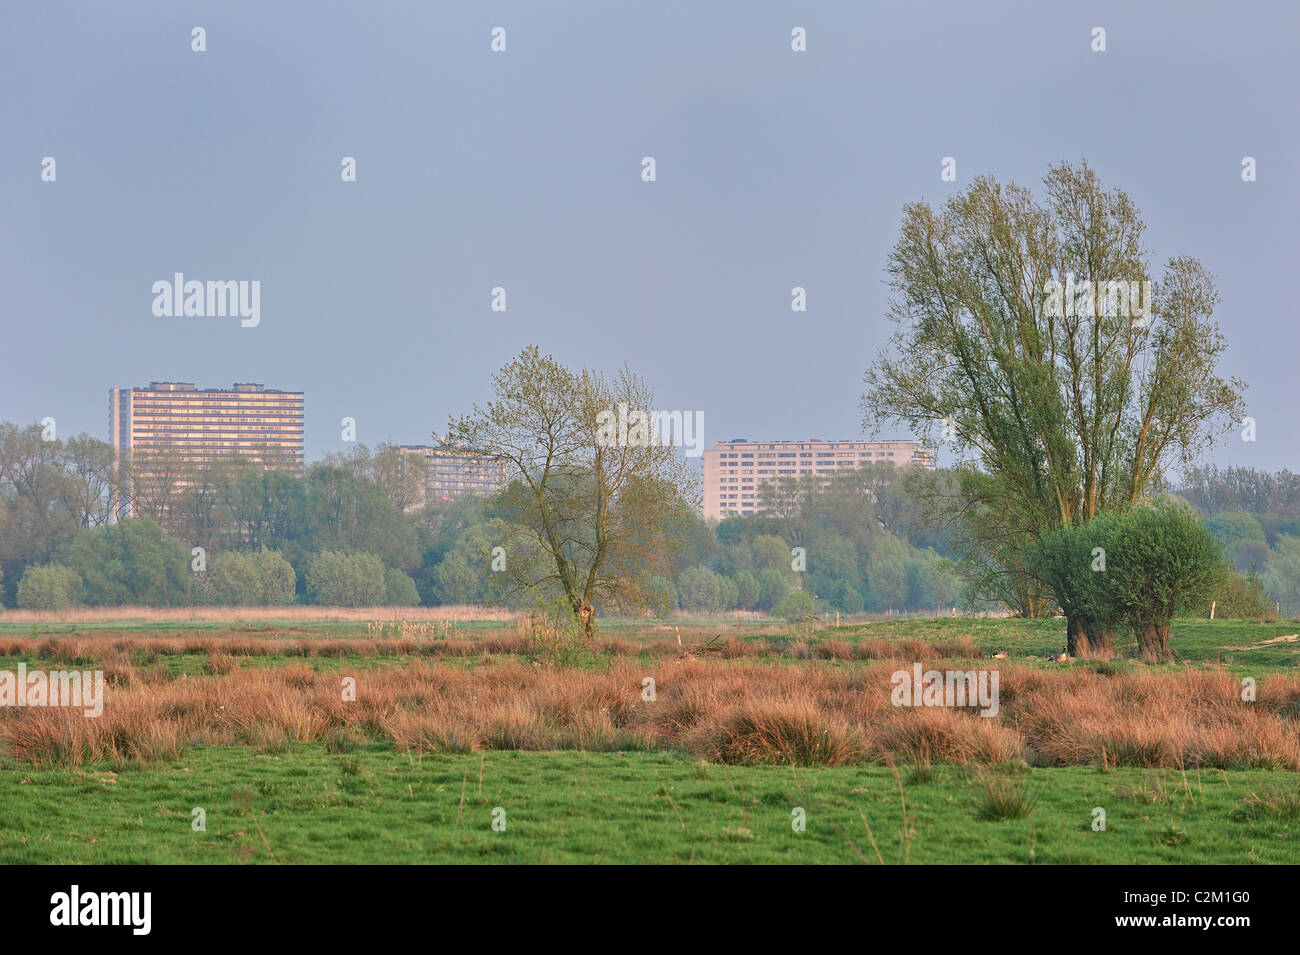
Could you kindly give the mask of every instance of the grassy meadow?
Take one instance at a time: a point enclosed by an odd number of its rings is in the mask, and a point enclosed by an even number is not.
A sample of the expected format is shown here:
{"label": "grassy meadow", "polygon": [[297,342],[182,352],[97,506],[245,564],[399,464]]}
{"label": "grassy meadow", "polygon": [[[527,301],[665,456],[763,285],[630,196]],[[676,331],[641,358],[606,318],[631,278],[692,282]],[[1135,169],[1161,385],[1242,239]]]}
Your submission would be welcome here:
{"label": "grassy meadow", "polygon": [[[1300,863],[1300,642],[1296,622],[1175,621],[1174,664],[1146,665],[1121,638],[1117,659],[1055,661],[1064,643],[1064,622],[958,618],[858,621],[820,629],[740,616],[660,622],[614,621],[589,649],[498,615],[418,614],[131,612],[120,616],[0,617],[0,668],[102,670],[106,684],[103,716],[87,720],[78,709],[0,707],[0,860],[7,863],[680,862],[723,863]],[[998,670],[1000,709],[993,719],[961,707],[894,707],[889,676],[915,662],[934,669]],[[1256,680],[1256,700],[1241,700],[1242,677]],[[192,828],[196,807],[204,811],[205,830]]]}

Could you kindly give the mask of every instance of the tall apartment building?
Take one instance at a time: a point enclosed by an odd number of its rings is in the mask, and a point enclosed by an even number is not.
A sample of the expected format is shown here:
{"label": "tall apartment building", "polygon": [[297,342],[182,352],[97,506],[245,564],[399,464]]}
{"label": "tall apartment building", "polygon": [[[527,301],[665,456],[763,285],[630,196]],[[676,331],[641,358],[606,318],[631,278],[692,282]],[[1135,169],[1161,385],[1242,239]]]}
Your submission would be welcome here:
{"label": "tall apartment building", "polygon": [[[267,389],[264,385],[236,383],[232,389],[199,389],[191,382],[154,382],[146,388],[110,388],[110,429],[114,448],[120,459],[131,463],[133,498],[148,484],[166,479],[171,486],[184,486],[185,480],[171,481],[170,472],[183,475],[185,471],[237,456],[266,467],[301,471],[304,463],[304,393]],[[125,503],[118,512],[126,514]]]}
{"label": "tall apartment building", "polygon": [[401,445],[398,450],[416,460],[420,460],[427,470],[423,498],[411,507],[448,501],[467,495],[489,496],[504,487],[507,477],[506,462],[496,458],[468,454],[439,446],[413,445]]}
{"label": "tall apartment building", "polygon": [[839,471],[856,469],[867,463],[888,462],[898,465],[915,465],[931,468],[935,467],[934,454],[913,440],[875,441],[826,441],[822,440],[751,442],[744,439],[734,439],[705,450],[702,456],[703,516],[706,521],[717,521],[729,516],[763,513],[759,501],[759,486],[783,476],[798,477],[809,474],[829,477]]}

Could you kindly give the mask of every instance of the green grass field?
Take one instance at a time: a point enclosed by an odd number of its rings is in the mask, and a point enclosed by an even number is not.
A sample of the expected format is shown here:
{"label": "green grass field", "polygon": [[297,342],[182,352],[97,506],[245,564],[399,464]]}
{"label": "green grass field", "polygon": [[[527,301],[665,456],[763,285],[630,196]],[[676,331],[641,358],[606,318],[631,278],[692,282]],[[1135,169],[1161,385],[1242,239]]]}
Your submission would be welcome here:
{"label": "green grass field", "polygon": [[[1288,771],[1130,768],[934,765],[929,773],[874,764],[833,768],[709,763],[674,752],[490,751],[466,753],[409,753],[389,742],[353,742],[343,751],[319,742],[275,747],[190,745],[179,759],[117,767],[108,763],[45,771],[0,754],[0,863],[48,863],[852,863],[1162,864],[1300,863],[1300,774]],[[24,639],[229,635],[285,639],[285,651],[239,658],[239,667],[309,666],[316,671],[406,666],[403,656],[304,657],[291,649],[299,639],[365,638],[364,623],[278,622],[202,626],[187,622],[0,625],[0,636]],[[972,641],[982,653],[1029,661],[1061,650],[1063,622],[940,618],[853,625],[802,636],[746,624],[734,636],[781,648],[797,640]],[[1293,672],[1300,660],[1300,642],[1274,639],[1296,633],[1297,623],[1179,620],[1171,641],[1180,662],[1151,669],[1222,667],[1243,673]],[[142,652],[140,666],[207,680],[208,657],[200,653]],[[861,666],[863,662],[780,658],[772,666]],[[42,655],[24,644],[2,666],[39,665]],[[610,634],[621,639],[664,640],[662,630],[642,633],[627,625]],[[443,661],[469,667],[484,665],[488,657],[475,654]],[[206,832],[191,829],[196,806],[206,812]],[[791,828],[796,807],[806,814],[806,831]],[[504,809],[505,831],[493,831],[493,811]],[[1093,829],[1097,807],[1106,810],[1105,831]],[[1142,669],[1148,664],[1121,658],[1113,667]],[[582,666],[607,665],[596,654]]]}
{"label": "green grass field", "polygon": [[[1025,819],[982,819],[985,786],[956,767],[938,767],[928,782],[895,776],[885,767],[818,769],[708,765],[666,754],[497,752],[416,758],[379,745],[331,756],[319,745],[301,744],[274,756],[237,748],[195,748],[175,764],[138,771],[35,772],[7,761],[0,776],[0,862],[13,863],[871,863],[1300,863],[1300,784],[1294,774],[1259,772],[1189,772],[1060,768],[993,772],[1014,788],[1024,786],[1033,806]],[[192,831],[193,808],[206,811],[206,832]],[[1106,831],[1092,829],[1094,807],[1106,809]],[[792,830],[794,808],[806,812],[806,831]],[[493,810],[504,809],[505,831],[492,830]]]}

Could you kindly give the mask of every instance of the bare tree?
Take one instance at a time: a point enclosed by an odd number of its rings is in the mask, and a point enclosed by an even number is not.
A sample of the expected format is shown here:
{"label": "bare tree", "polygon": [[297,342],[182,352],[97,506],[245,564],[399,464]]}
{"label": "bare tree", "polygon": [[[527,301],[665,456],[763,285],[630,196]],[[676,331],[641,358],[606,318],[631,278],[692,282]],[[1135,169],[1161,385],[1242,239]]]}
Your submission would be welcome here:
{"label": "bare tree", "polygon": [[496,510],[507,522],[519,546],[505,551],[506,570],[517,588],[558,592],[581,624],[588,641],[594,635],[596,602],[618,608],[639,608],[652,602],[652,578],[669,571],[674,555],[684,543],[685,515],[698,492],[691,474],[671,446],[623,434],[617,422],[611,434],[610,419],[622,405],[633,413],[653,411],[653,395],[643,380],[625,367],[610,380],[591,370],[574,373],[531,345],[492,377],[496,399],[449,423],[446,445],[458,451],[496,457],[508,463],[510,486],[500,495]]}

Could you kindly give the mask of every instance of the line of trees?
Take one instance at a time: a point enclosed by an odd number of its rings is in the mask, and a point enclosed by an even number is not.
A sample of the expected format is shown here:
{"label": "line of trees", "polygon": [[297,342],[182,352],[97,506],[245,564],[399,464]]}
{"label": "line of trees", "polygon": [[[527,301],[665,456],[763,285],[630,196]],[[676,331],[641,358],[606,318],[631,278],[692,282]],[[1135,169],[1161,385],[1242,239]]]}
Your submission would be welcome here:
{"label": "line of trees", "polygon": [[[697,516],[698,486],[673,446],[610,439],[600,420],[618,405],[650,410],[655,397],[644,380],[625,367],[614,375],[572,370],[530,346],[492,377],[493,400],[448,423],[449,447],[506,461],[509,484],[494,497],[423,504],[425,472],[392,446],[328,455],[299,474],[235,458],[196,470],[155,455],[132,481],[118,469],[109,445],[88,436],[48,442],[38,426],[0,425],[0,563],[6,604],[39,607],[118,603],[535,604],[563,607],[589,639],[604,612],[753,609],[802,618],[820,610],[877,611],[1007,607],[1026,617],[1065,613],[1068,652],[1109,654],[1118,625],[1133,627],[1150,656],[1168,657],[1169,619],[1208,595],[1222,594],[1231,612],[1256,615],[1268,580],[1300,578],[1300,538],[1292,538],[1300,501],[1294,477],[1197,470],[1189,465],[1204,443],[1230,428],[1241,409],[1240,383],[1215,374],[1224,341],[1210,318],[1217,296],[1206,270],[1189,258],[1169,261],[1139,321],[1094,297],[1060,311],[1036,292],[1064,273],[1095,289],[1111,278],[1148,282],[1140,245],[1142,222],[1124,193],[1103,191],[1089,168],[1054,167],[1042,207],[1024,190],[982,178],[938,213],[923,204],[909,206],[891,261],[898,333],[867,377],[867,423],[902,422],[924,436],[937,429],[959,458],[954,468],[932,472],[879,464],[824,479],[783,477],[760,487],[762,513],[707,526]],[[1191,508],[1160,499],[1166,471],[1176,464],[1185,468],[1187,498],[1198,508],[1269,507],[1263,516],[1217,511],[1206,526]],[[1258,534],[1279,547],[1262,578],[1254,561],[1243,576],[1224,565],[1258,552]],[[130,499],[135,518],[113,523],[116,505]]]}
{"label": "line of trees", "polygon": [[106,443],[84,435],[65,443],[43,440],[39,426],[0,425],[0,565],[6,605],[51,610],[77,605],[280,604],[299,602],[335,605],[499,603],[519,607],[560,599],[587,629],[599,612],[756,610],[798,618],[820,611],[929,610],[961,601],[960,584],[943,534],[926,526],[904,481],[905,472],[884,463],[837,475],[829,484],[785,479],[761,491],[771,514],[706,525],[695,511],[692,480],[672,448],[605,447],[590,428],[598,411],[621,401],[649,406],[654,398],[641,380],[626,370],[612,380],[571,372],[531,348],[498,376],[501,399],[450,429],[459,445],[511,456],[513,481],[493,499],[469,498],[420,506],[423,475],[392,447],[328,455],[299,474],[265,470],[253,459],[228,459],[200,469],[173,465],[165,494],[155,483],[133,518],[110,523],[113,504],[130,493]]}
{"label": "line of trees", "polygon": [[[542,598],[565,601],[542,522],[527,523],[531,491],[520,477],[497,499],[469,498],[415,508],[423,492],[392,448],[330,455],[301,474],[262,471],[253,461],[231,461],[178,476],[172,507],[159,516],[108,523],[107,445],[83,435],[65,444],[41,441],[39,429],[0,425],[0,568],[8,606],[54,609],[77,605],[276,604],[387,605],[500,603],[523,608]],[[602,611],[633,610],[712,612],[749,609],[800,619],[817,612],[929,611],[942,608],[997,609],[980,589],[981,575],[961,576],[974,563],[960,552],[961,529],[944,525],[927,506],[935,487],[958,485],[961,476],[876,463],[823,480],[784,477],[759,489],[764,513],[706,525],[690,507],[645,507],[658,520],[609,525],[606,552],[641,570],[634,591],[625,586],[617,603],[596,590],[586,599]],[[1234,511],[1210,516],[1207,528],[1244,573],[1226,573],[1213,590],[1222,614],[1260,616],[1268,612],[1263,585],[1300,586],[1300,537],[1292,537],[1300,496],[1253,496],[1282,512],[1260,518]],[[596,498],[576,467],[556,486],[554,464],[543,485],[563,554],[591,555],[582,515],[595,513]],[[1289,476],[1191,473],[1183,494],[1192,502],[1226,501],[1221,485],[1288,486]],[[1103,523],[1069,528],[1093,536],[1072,541],[1078,552],[1075,576],[1091,566],[1091,549],[1105,546],[1112,567],[1124,567],[1123,546],[1105,543]],[[1050,569],[1049,550],[1026,551],[1026,571],[1044,592],[1067,592],[1071,575]],[[1080,598],[1078,606],[1095,632],[1112,632],[1127,619],[1116,611],[1101,612]],[[1241,561],[1272,542],[1277,547],[1262,578]],[[193,548],[205,549],[200,573]],[[654,560],[638,563],[645,549],[653,549]]]}
{"label": "line of trees", "polygon": [[[264,470],[255,458],[230,458],[200,469],[173,464],[154,471],[159,457],[151,458],[147,480],[117,467],[111,445],[85,434],[66,441],[46,440],[39,425],[23,427],[0,422],[0,574],[4,605],[46,609],[75,605],[278,604],[298,601],[328,604],[410,604],[420,601],[411,573],[421,567],[421,541],[429,536],[428,523],[402,509],[423,492],[423,479],[394,448],[382,447],[373,455],[362,446],[345,455],[330,455],[298,475],[288,470]],[[115,511],[130,500],[134,517],[113,522]],[[170,483],[164,494],[159,491],[164,472]]]}
{"label": "line of trees", "polygon": [[1219,467],[1210,465],[1191,469],[1184,477],[1178,493],[1205,517],[1207,526],[1223,546],[1225,554],[1253,591],[1258,591],[1268,604],[1279,605],[1282,613],[1292,615],[1300,613],[1300,477],[1286,470],[1271,473],[1243,467]]}

